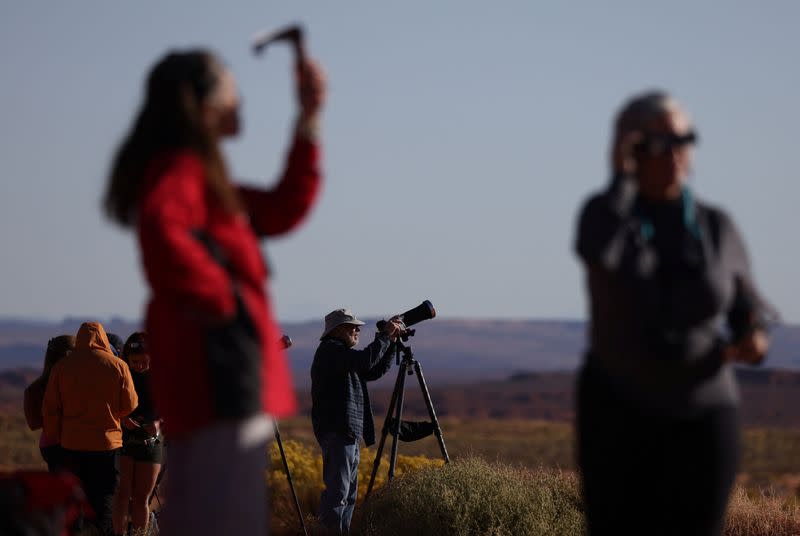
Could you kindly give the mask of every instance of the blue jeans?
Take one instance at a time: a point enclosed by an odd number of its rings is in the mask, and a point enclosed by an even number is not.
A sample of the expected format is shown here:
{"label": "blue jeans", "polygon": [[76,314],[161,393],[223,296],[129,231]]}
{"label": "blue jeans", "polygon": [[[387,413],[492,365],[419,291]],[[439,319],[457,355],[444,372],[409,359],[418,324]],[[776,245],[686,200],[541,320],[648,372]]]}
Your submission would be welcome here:
{"label": "blue jeans", "polygon": [[360,456],[359,444],[357,440],[347,438],[339,434],[329,432],[319,440],[323,455],[323,477],[325,488],[321,495],[319,516],[320,522],[328,528],[342,534],[348,534],[357,496],[358,480],[358,468]]}

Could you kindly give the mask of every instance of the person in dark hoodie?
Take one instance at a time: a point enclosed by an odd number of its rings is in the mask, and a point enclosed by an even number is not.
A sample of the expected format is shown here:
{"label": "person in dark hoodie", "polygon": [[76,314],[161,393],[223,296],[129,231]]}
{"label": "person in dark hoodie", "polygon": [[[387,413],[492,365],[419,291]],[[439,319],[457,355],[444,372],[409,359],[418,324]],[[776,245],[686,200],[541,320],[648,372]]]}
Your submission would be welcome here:
{"label": "person in dark hoodie", "polygon": [[375,337],[374,341],[361,350],[354,349],[359,340],[360,326],[365,325],[346,309],[337,309],[326,315],[324,331],[311,368],[312,388],[312,421],[314,433],[323,453],[323,478],[325,486],[321,496],[319,515],[320,522],[335,533],[348,534],[357,494],[360,442],[362,437],[367,447],[375,443],[375,432],[367,382],[377,380],[389,370],[393,354],[390,350],[391,344],[404,329],[398,318],[391,319]]}
{"label": "person in dark hoodie", "polygon": [[111,519],[111,503],[118,481],[118,457],[122,442],[121,419],[132,412],[139,402],[128,366],[121,360],[114,356],[102,325],[96,322],[89,322],[81,325],[76,337],[75,349],[68,358],[58,362],[52,370],[45,394],[43,405],[44,432],[49,437],[57,438],[63,450],[65,469],[71,471],[80,479],[89,503],[94,511],[98,528],[105,534],[113,534]]}
{"label": "person in dark hoodie", "polygon": [[763,360],[769,345],[765,327],[777,313],[757,294],[744,242],[728,213],[696,199],[687,182],[696,134],[684,109],[665,92],[652,92],[633,97],[617,116],[612,147],[612,180],[608,188],[588,199],[579,216],[576,251],[585,269],[590,305],[589,345],[579,378],[577,417],[578,453],[590,535],[665,534],[720,535],[726,507],[737,466],[739,449],[738,420],[739,396],[732,364],[758,364]]}
{"label": "person in dark hoodie", "polygon": [[128,337],[122,349],[121,357],[129,366],[138,398],[138,404],[135,410],[122,420],[123,442],[120,458],[120,479],[114,499],[113,518],[115,535],[126,534],[129,513],[133,530],[147,531],[149,519],[149,500],[154,488],[163,462],[164,448],[161,433],[161,421],[156,411],[152,396],[149,380],[150,358],[146,343],[146,336],[144,332],[136,332]]}
{"label": "person in dark hoodie", "polygon": [[[31,430],[43,429],[42,406],[46,388],[50,374],[55,364],[68,355],[75,348],[75,337],[70,335],[60,335],[49,340],[46,348],[44,367],[41,375],[26,388],[24,394],[24,411],[28,425]],[[54,472],[61,468],[61,449],[57,438],[49,437],[42,431],[39,444],[42,457],[47,464],[49,472]]]}
{"label": "person in dark hoodie", "polygon": [[124,343],[120,336],[114,333],[107,333],[107,337],[109,341],[111,350],[114,355],[120,357],[123,351]]}

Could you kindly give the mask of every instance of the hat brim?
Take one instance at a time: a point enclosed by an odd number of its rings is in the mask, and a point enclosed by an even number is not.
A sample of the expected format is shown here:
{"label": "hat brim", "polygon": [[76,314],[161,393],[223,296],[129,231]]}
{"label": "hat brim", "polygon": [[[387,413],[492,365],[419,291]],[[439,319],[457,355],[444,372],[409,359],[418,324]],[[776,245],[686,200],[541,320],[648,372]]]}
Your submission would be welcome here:
{"label": "hat brim", "polygon": [[320,340],[324,339],[329,333],[338,327],[347,324],[351,325],[360,326],[367,324],[365,322],[355,319],[353,320],[348,320],[340,322],[332,326],[323,332],[324,333],[320,336]]}

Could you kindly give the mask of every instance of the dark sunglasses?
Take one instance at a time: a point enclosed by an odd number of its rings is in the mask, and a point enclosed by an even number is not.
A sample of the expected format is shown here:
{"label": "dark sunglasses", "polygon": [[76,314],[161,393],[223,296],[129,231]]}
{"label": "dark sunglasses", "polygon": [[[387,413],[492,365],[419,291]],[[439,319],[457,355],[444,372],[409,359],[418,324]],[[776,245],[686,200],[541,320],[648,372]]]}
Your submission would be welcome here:
{"label": "dark sunglasses", "polygon": [[699,137],[695,130],[691,130],[684,134],[680,135],[671,133],[667,134],[649,134],[639,143],[636,146],[637,151],[652,157],[662,156],[670,152],[675,148],[687,145],[693,145],[699,143]]}

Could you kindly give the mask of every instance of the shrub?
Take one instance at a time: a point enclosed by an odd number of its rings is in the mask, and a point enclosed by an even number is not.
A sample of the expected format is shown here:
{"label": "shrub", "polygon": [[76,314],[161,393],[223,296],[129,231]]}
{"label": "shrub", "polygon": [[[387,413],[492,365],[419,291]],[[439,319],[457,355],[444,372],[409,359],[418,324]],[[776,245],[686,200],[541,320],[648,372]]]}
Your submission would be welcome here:
{"label": "shrub", "polygon": [[728,513],[724,532],[725,536],[797,536],[800,532],[800,506],[794,498],[784,499],[764,495],[750,496],[744,488],[737,487],[732,494],[728,509]]}
{"label": "shrub", "polygon": [[[292,480],[304,515],[309,525],[318,512],[320,495],[323,488],[322,475],[322,460],[320,450],[290,439],[283,442]],[[271,522],[273,534],[295,533],[299,525],[291,493],[283,467],[277,442],[273,442],[270,448],[271,467],[267,475],[267,482],[270,490],[272,518]],[[423,468],[441,466],[443,462],[422,456],[413,456],[397,455],[396,477]],[[375,451],[368,448],[362,448],[360,453],[359,474],[358,505],[362,503],[371,474],[375,457]],[[373,493],[385,484],[388,472],[388,456],[384,455],[377,473]]]}
{"label": "shrub", "polygon": [[468,458],[453,462],[441,468],[426,468],[402,476],[375,494],[365,506],[362,528],[363,534],[388,536],[405,534],[434,535],[578,535],[584,532],[583,515],[577,480],[574,475],[552,470],[527,471],[498,463],[489,463],[478,458]]}

